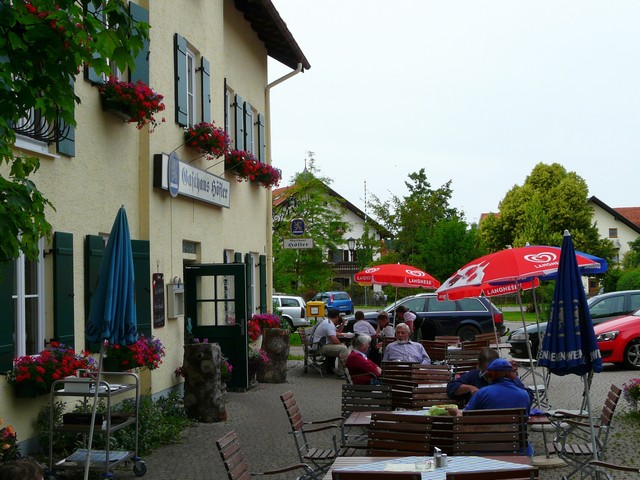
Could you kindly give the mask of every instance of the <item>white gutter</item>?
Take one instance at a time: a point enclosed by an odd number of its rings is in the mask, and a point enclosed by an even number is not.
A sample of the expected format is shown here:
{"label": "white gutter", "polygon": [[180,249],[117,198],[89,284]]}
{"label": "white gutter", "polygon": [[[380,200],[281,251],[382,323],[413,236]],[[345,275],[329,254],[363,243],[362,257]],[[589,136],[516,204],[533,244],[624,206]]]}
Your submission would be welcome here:
{"label": "white gutter", "polygon": [[[273,198],[271,189],[267,189],[266,216],[267,216],[266,229],[266,250],[267,268],[266,272],[267,284],[266,286],[268,303],[267,310],[271,312],[272,306],[273,278],[273,264],[272,241],[273,236],[272,225],[272,210]],[[302,63],[298,63],[295,70],[268,84],[265,89],[265,116],[266,150],[267,164],[272,165],[271,148],[271,127],[270,104],[270,90],[274,87],[296,75],[302,71]]]}

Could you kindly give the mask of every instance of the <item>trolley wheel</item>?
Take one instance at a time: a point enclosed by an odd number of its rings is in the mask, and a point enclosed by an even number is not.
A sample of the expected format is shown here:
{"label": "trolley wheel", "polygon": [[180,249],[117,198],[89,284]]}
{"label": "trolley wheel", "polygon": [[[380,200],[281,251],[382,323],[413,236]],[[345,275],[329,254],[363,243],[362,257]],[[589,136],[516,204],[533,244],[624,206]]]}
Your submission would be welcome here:
{"label": "trolley wheel", "polygon": [[136,461],[134,464],[133,469],[133,473],[137,476],[139,477],[144,476],[147,470],[146,464],[142,461]]}

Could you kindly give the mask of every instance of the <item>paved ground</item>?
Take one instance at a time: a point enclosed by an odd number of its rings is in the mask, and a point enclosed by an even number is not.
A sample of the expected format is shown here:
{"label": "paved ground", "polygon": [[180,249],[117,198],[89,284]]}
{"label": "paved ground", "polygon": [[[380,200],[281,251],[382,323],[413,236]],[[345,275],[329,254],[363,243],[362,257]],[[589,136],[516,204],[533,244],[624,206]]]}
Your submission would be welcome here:
{"label": "paved ground", "polygon": [[[253,472],[280,467],[297,462],[293,439],[287,434],[288,421],[279,396],[288,390],[293,391],[302,407],[305,421],[339,416],[342,379],[321,377],[316,372],[302,373],[302,362],[292,361],[285,384],[259,384],[256,388],[244,393],[228,392],[227,401],[228,421],[214,424],[200,424],[186,432],[182,444],[164,446],[145,459],[148,471],[144,478],[156,480],[223,480],[227,478],[214,441],[231,430],[236,430]],[[577,376],[553,377],[551,384],[551,401],[553,407],[578,408],[582,400],[582,382]],[[637,430],[622,432],[612,437],[609,459],[621,463],[640,465],[640,459],[633,458],[640,450],[639,434]],[[600,411],[611,382],[619,385],[640,374],[607,366],[604,373],[594,376],[591,396],[594,410]],[[541,480],[558,480],[568,470],[558,468],[541,471]],[[537,454],[542,452],[542,434],[534,433],[531,437]],[[117,479],[137,479],[128,468],[116,474]],[[264,478],[286,479],[295,478],[294,474]],[[621,399],[619,407],[626,407],[625,401]]]}

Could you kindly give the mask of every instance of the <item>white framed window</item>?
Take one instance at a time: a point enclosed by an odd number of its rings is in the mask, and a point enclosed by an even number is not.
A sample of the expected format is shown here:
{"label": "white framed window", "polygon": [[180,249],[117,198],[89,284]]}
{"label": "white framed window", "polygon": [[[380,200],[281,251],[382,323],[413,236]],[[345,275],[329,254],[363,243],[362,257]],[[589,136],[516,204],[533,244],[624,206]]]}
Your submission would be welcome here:
{"label": "white framed window", "polygon": [[187,109],[188,125],[194,125],[197,121],[197,99],[196,61],[197,55],[190,47],[187,50],[186,74],[187,100]]}
{"label": "white framed window", "polygon": [[44,346],[44,266],[43,255],[44,241],[42,238],[39,242],[39,255],[37,263],[28,259],[22,252],[14,262],[14,278],[12,299],[14,303],[14,334],[15,356],[32,355],[40,352]]}

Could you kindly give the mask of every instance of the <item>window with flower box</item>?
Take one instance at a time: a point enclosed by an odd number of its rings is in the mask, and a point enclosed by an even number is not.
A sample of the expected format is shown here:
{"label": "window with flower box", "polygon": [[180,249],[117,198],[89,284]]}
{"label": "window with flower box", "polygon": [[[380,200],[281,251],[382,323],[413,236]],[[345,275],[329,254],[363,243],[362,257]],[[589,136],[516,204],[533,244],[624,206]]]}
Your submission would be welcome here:
{"label": "window with flower box", "polygon": [[245,102],[241,96],[233,91],[225,79],[225,102],[224,107],[225,123],[225,130],[234,142],[234,149],[246,151],[253,154],[261,163],[266,163],[266,144],[264,115],[258,112],[249,102]]}

